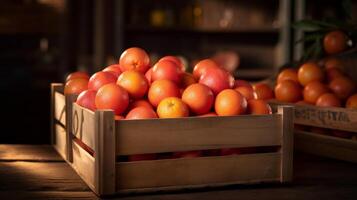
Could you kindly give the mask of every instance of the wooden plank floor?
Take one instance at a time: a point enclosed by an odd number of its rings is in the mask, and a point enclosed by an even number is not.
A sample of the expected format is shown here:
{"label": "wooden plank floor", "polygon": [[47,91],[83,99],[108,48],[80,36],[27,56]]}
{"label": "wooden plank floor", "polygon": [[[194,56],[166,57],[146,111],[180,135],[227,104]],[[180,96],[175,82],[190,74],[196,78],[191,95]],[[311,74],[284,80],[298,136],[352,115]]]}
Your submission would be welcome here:
{"label": "wooden plank floor", "polygon": [[[147,199],[172,200],[203,199],[244,199],[248,200],[263,199],[270,199],[274,200],[287,199],[322,199],[326,200],[339,199],[357,199],[357,164],[316,157],[304,154],[299,154],[295,156],[294,165],[294,182],[288,185],[266,184],[262,185],[240,186],[234,186],[212,189],[198,190],[194,190],[176,193],[169,193],[137,195],[130,195],[118,197],[113,197],[110,199],[138,200]],[[51,146],[45,145],[0,145],[0,199],[98,199],[89,189],[79,177],[57,154]]]}

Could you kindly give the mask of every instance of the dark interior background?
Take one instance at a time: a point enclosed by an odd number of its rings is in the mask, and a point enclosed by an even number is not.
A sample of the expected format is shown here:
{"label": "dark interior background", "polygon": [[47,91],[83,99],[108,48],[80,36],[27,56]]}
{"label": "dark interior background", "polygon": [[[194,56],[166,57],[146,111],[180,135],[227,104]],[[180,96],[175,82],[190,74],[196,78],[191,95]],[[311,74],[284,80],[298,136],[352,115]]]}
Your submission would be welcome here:
{"label": "dark interior background", "polygon": [[[226,50],[237,52],[241,58],[241,64],[237,73],[240,78],[251,80],[259,80],[271,76],[284,61],[293,59],[294,33],[287,23],[282,23],[279,17],[282,11],[286,11],[289,21],[294,21],[298,0],[285,1],[291,4],[283,8],[283,0],[204,0],[108,0],[104,1],[94,0],[2,0],[0,8],[0,64],[1,120],[0,143],[50,143],[50,125],[49,121],[50,93],[50,82],[62,82],[68,72],[82,69],[91,73],[117,61],[120,54],[126,47],[139,46],[145,48],[153,58],[170,54],[184,56],[189,62],[211,56],[217,51]],[[340,17],[342,8],[339,0],[313,0],[305,1],[306,18],[321,19],[325,17]],[[281,46],[289,47],[283,56],[277,49]],[[357,11],[357,1],[352,8]],[[284,40],[285,35],[290,39]]]}

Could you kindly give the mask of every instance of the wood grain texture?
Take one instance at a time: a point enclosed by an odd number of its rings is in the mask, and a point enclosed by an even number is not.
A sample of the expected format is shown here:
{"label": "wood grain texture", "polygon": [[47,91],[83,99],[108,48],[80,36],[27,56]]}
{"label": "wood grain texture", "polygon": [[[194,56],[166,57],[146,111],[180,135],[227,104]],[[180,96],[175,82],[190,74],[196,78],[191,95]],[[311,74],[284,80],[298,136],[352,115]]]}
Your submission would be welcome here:
{"label": "wood grain texture", "polygon": [[[204,199],[209,200],[221,199],[230,200],[240,199],[255,200],[261,199],[272,200],[284,200],[317,199],[332,200],[343,199],[354,200],[357,195],[357,176],[355,163],[346,162],[314,156],[307,154],[299,153],[294,156],[294,183],[287,185],[266,184],[254,185],[237,185],[225,187],[185,190],[178,192],[160,193],[156,193],[136,195],[135,194],[112,197],[109,199],[128,200],[144,200],[148,199],[171,200]],[[25,162],[3,161],[6,155],[0,153],[0,199],[99,199],[89,189],[86,185],[67,163],[63,162],[50,163],[40,162],[36,159],[40,155],[47,155],[50,151],[53,157],[49,160],[61,159],[50,146],[27,145],[25,150],[22,145],[6,145],[8,155],[27,155],[27,158],[35,157],[35,162]],[[0,145],[0,149],[5,146]]]}
{"label": "wood grain texture", "polygon": [[57,151],[62,157],[62,158],[66,159],[67,151],[67,136],[66,129],[60,125],[56,123],[55,126],[55,132],[54,134],[55,142],[53,145],[54,147]]}
{"label": "wood grain texture", "polygon": [[281,150],[280,150],[282,155],[281,160],[281,173],[280,178],[281,182],[287,182],[292,181],[293,171],[293,155],[294,139],[293,130],[294,126],[293,122],[294,118],[294,108],[291,106],[281,106],[283,107],[278,107],[278,113],[282,115],[283,116],[281,121],[282,125],[281,134],[282,132],[282,141]]}
{"label": "wood grain texture", "polygon": [[73,104],[72,119],[72,132],[75,137],[79,139],[85,144],[92,149],[95,149],[95,113],[92,111],[84,108],[75,103]]}
{"label": "wood grain texture", "polygon": [[88,191],[89,189],[79,178],[77,174],[64,162],[41,162],[16,161],[12,162],[0,162],[0,191],[14,191],[18,190],[33,191]]}
{"label": "wood grain texture", "polygon": [[42,162],[48,161],[50,162],[55,161],[55,162],[59,161],[63,162],[63,160],[57,153],[52,146],[48,145],[22,145],[18,144],[16,145],[4,144],[0,144],[0,161],[39,161],[37,162],[44,161]]}
{"label": "wood grain texture", "polygon": [[303,152],[310,153],[316,155],[328,157],[346,161],[354,162],[357,163],[357,141],[346,139],[338,138],[331,136],[322,135],[314,133],[299,131],[295,131],[295,143],[296,149]]}
{"label": "wood grain texture", "polygon": [[95,194],[90,191],[70,191],[72,192],[64,191],[0,191],[0,198],[5,199],[25,199],[34,200],[32,199],[41,200],[71,200],[75,199],[84,200],[92,200],[99,199]]}
{"label": "wood grain texture", "polygon": [[96,189],[95,180],[95,161],[93,157],[88,153],[82,149],[79,145],[74,142],[72,142],[73,154],[73,163],[72,161],[71,165],[73,168],[83,180],[93,191]]}
{"label": "wood grain texture", "polygon": [[66,113],[66,160],[70,162],[74,161],[73,160],[72,149],[72,137],[73,139],[72,128],[70,127],[73,127],[72,122],[73,120],[72,115],[73,105],[76,100],[78,95],[75,94],[65,95],[66,107],[65,105]]}
{"label": "wood grain texture", "polygon": [[148,161],[130,162],[117,164],[117,191],[125,190],[130,192],[130,189],[138,191],[141,189],[146,190],[151,188],[157,191],[161,188],[167,189],[171,186],[182,189],[193,187],[199,185],[203,186],[238,183],[248,183],[272,181],[279,181],[280,173],[280,160],[281,158],[279,153],[269,153],[265,154],[257,154],[233,156],[213,157],[205,157],[195,158]]}
{"label": "wood grain texture", "polygon": [[51,144],[55,144],[55,124],[57,120],[55,120],[56,106],[55,101],[55,93],[61,91],[63,91],[63,84],[61,83],[51,83],[51,92],[50,109],[50,119],[51,135]]}
{"label": "wood grain texture", "polygon": [[115,151],[116,141],[115,129],[114,116],[114,112],[111,110],[101,110],[95,112],[95,147],[94,151],[95,161],[95,190],[98,195],[104,195],[111,194],[115,193],[116,175],[116,155]]}
{"label": "wood grain texture", "polygon": [[272,107],[276,107],[280,105],[287,105],[294,106],[295,110],[295,116],[294,123],[297,124],[313,126],[325,128],[337,129],[346,131],[357,132],[357,110],[353,109],[340,108],[334,107],[320,107],[309,105],[300,105],[287,103],[283,103],[275,101],[271,101],[269,102]]}
{"label": "wood grain texture", "polygon": [[221,148],[238,147],[267,146],[281,145],[280,131],[281,127],[280,121],[282,115],[275,114],[263,116],[246,116],[216,117],[202,118],[196,117],[177,119],[170,119],[126,120],[116,121],[116,126],[117,144],[116,149],[117,155],[126,155],[148,153],[171,152],[194,150],[217,149]]}
{"label": "wood grain texture", "polygon": [[63,93],[57,92],[57,90],[54,94],[54,118],[63,125],[66,126],[66,98]]}

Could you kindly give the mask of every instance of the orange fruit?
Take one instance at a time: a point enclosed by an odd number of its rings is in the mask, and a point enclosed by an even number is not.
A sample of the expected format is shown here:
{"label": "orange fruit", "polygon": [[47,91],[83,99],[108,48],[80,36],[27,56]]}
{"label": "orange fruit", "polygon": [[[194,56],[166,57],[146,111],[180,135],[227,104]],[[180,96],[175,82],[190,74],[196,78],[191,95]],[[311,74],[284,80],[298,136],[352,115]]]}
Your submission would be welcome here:
{"label": "orange fruit", "polygon": [[98,90],[96,95],[95,102],[97,109],[110,109],[114,111],[115,115],[119,115],[123,113],[126,109],[128,107],[129,101],[129,96],[126,90],[120,86],[114,83],[110,83],[103,86]]}
{"label": "orange fruit", "polygon": [[126,49],[121,55],[119,61],[120,68],[122,72],[129,70],[134,70],[139,72],[144,73],[149,69],[150,65],[150,59],[148,55],[145,50],[142,49],[137,47],[131,47],[133,48]]}
{"label": "orange fruit", "polygon": [[103,86],[110,83],[114,83],[117,81],[117,77],[111,73],[109,72],[105,72],[101,71],[92,75],[89,80],[88,85],[88,89],[91,89],[96,91]]}
{"label": "orange fruit", "polygon": [[234,84],[234,88],[237,88],[243,86],[249,87],[253,89],[252,85],[247,81],[239,79],[238,79],[236,80],[235,80]]}
{"label": "orange fruit", "polygon": [[204,115],[199,115],[199,117],[212,117],[219,116],[214,112],[209,112],[211,113],[202,114]]}
{"label": "orange fruit", "polygon": [[187,105],[179,98],[175,97],[167,97],[160,102],[157,108],[157,113],[160,118],[173,118],[188,117],[189,115],[189,109]]}
{"label": "orange fruit", "polygon": [[327,86],[322,83],[318,81],[315,81],[308,83],[303,90],[303,94],[304,100],[305,101],[312,104],[315,104],[319,96],[320,96],[325,93],[329,92],[329,90]]}
{"label": "orange fruit", "polygon": [[151,76],[152,81],[160,80],[164,80],[164,79],[173,81],[174,83],[179,84],[181,80],[182,73],[183,73],[180,68],[176,63],[169,60],[163,60],[158,62],[157,62],[152,69]]}
{"label": "orange fruit", "polygon": [[110,72],[111,73],[117,77],[119,77],[119,76],[122,72],[120,68],[119,64],[114,64],[112,65],[111,65],[102,70],[102,71],[106,72]]}
{"label": "orange fruit", "polygon": [[352,95],[347,99],[346,104],[346,108],[357,109],[357,94],[353,94],[355,95]]}
{"label": "orange fruit", "polygon": [[219,68],[207,68],[205,72],[200,78],[199,83],[203,84],[209,87],[215,95],[216,95],[222,91],[222,90],[227,89],[233,88],[234,84],[234,79],[232,75],[223,69]]}
{"label": "orange fruit", "polygon": [[356,85],[350,78],[346,77],[338,77],[334,79],[329,83],[329,87],[336,95],[336,96],[342,100],[344,100],[346,99],[354,93],[356,89]]}
{"label": "orange fruit", "polygon": [[245,113],[247,109],[247,102],[243,95],[242,95],[237,91],[233,89],[225,89],[218,94],[215,101],[215,109],[216,113],[220,116],[225,116],[240,115]]}
{"label": "orange fruit", "polygon": [[301,100],[297,102],[294,104],[303,105],[314,105],[315,103],[314,104],[307,102],[303,100]]}
{"label": "orange fruit", "polygon": [[318,98],[316,102],[316,106],[323,107],[341,107],[341,103],[340,100],[335,94],[331,93],[325,93]]}
{"label": "orange fruit", "polygon": [[73,79],[66,82],[64,89],[64,94],[77,94],[77,95],[84,91],[88,89],[88,79],[78,78],[77,79]]}
{"label": "orange fruit", "polygon": [[126,119],[124,117],[119,115],[115,115],[114,118],[115,120],[119,120]]}
{"label": "orange fruit", "polygon": [[298,73],[298,79],[300,84],[304,86],[305,86],[310,82],[314,81],[318,81],[322,82],[324,78],[324,76],[323,72],[319,66],[315,63],[311,62],[309,62],[304,64],[299,68]]}
{"label": "orange fruit", "polygon": [[157,107],[161,101],[165,98],[170,97],[181,97],[180,90],[177,85],[173,82],[169,80],[156,80],[158,81],[154,81],[151,85],[148,92],[148,98],[150,103],[155,107]]}
{"label": "orange fruit", "polygon": [[86,90],[82,92],[81,92],[77,98],[76,103],[81,106],[91,110],[94,111],[96,110],[95,101],[96,91],[94,90]]}
{"label": "orange fruit", "polygon": [[331,57],[326,59],[325,58],[324,65],[326,70],[332,69],[334,68],[338,69],[342,71],[344,71],[344,66],[341,60],[337,58],[333,57]]}
{"label": "orange fruit", "polygon": [[288,68],[289,69],[285,69],[280,72],[277,78],[277,83],[279,83],[285,80],[290,80],[298,82],[298,78],[297,71],[296,69]]}
{"label": "orange fruit", "polygon": [[157,118],[157,116],[154,110],[150,108],[144,107],[137,107],[131,110],[130,110],[126,117],[126,119],[144,119]]}
{"label": "orange fruit", "polygon": [[206,59],[199,61],[194,67],[193,71],[193,75],[196,80],[199,80],[201,76],[205,74],[208,69],[213,68],[219,68],[219,65],[214,61],[210,59]]}
{"label": "orange fruit", "polygon": [[184,87],[184,89],[193,84],[197,83],[197,82],[193,76],[192,74],[186,72],[184,73],[183,74],[181,80],[181,84],[180,84],[183,89]]}
{"label": "orange fruit", "polygon": [[170,56],[165,56],[161,58],[158,62],[165,60],[168,60],[175,63],[180,68],[181,72],[185,72],[185,67],[181,60],[179,60],[181,59],[175,56],[171,56],[169,55]]}
{"label": "orange fruit", "polygon": [[129,106],[128,110],[131,110],[137,107],[145,107],[151,109],[153,109],[153,107],[147,100],[141,99],[139,100],[135,100],[129,104]]}
{"label": "orange fruit", "polygon": [[329,68],[331,69],[327,69],[326,72],[327,80],[330,82],[336,78],[340,77],[344,77],[345,76],[343,72],[340,69],[336,68]]}
{"label": "orange fruit", "polygon": [[117,84],[124,88],[129,94],[133,99],[139,99],[141,98],[147,93],[149,86],[148,82],[145,76],[141,73],[137,71],[131,70],[127,70],[120,75],[117,81]]}
{"label": "orange fruit", "polygon": [[190,85],[188,88],[187,87],[184,91],[182,95],[182,99],[189,107],[192,112],[198,115],[200,115],[208,113],[211,109],[214,102],[214,96],[212,91],[205,85],[198,83]]}
{"label": "orange fruit", "polygon": [[281,82],[277,84],[277,85],[275,88],[275,96],[277,100],[284,102],[294,103],[302,99],[302,93],[300,85],[296,82],[291,80],[285,80]]}
{"label": "orange fruit", "polygon": [[253,85],[253,88],[255,92],[257,95],[257,99],[269,100],[270,99],[274,98],[274,93],[272,89],[271,90],[270,86],[264,83],[260,83]]}
{"label": "orange fruit", "polygon": [[79,71],[78,71],[76,72],[71,73],[67,76],[66,81],[67,82],[70,80],[81,78],[82,79],[87,79],[88,81],[89,77],[88,73]]}
{"label": "orange fruit", "polygon": [[257,95],[253,88],[250,86],[251,87],[247,86],[241,86],[234,89],[236,90],[245,97],[247,101],[251,100],[252,99],[257,99]]}
{"label": "orange fruit", "polygon": [[332,31],[328,33],[324,36],[323,42],[323,46],[326,53],[329,54],[335,54],[340,53],[346,50],[348,46],[347,44],[348,38],[348,36],[343,32],[338,30],[336,31]]}
{"label": "orange fruit", "polygon": [[248,101],[248,111],[247,113],[255,115],[259,115],[270,114],[272,113],[272,110],[270,106],[265,100],[257,99],[252,99]]}

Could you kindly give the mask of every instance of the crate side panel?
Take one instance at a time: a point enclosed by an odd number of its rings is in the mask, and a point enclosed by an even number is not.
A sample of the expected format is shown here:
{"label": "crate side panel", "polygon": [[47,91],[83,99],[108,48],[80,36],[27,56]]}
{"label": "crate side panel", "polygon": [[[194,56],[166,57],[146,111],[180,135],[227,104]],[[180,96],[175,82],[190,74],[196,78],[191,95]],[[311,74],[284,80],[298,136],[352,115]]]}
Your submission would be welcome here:
{"label": "crate side panel", "polygon": [[72,132],[74,136],[82,141],[82,142],[93,150],[96,148],[94,148],[95,142],[94,143],[95,130],[95,116],[94,112],[91,111],[80,106],[75,103],[74,102],[72,113],[73,113],[72,118]]}
{"label": "crate side panel", "polygon": [[193,150],[216,149],[220,148],[239,147],[266,146],[281,145],[281,115],[275,114],[273,115],[251,116],[217,117],[172,119],[148,120],[126,120],[116,121],[116,130],[117,142],[116,151],[117,155],[126,155],[146,153],[171,152]]}
{"label": "crate side panel", "polygon": [[117,163],[116,168],[116,186],[118,191],[130,189],[157,188],[175,186],[182,187],[202,185],[221,185],[225,183],[247,183],[264,182],[274,180],[279,180],[280,174],[280,163],[281,155],[278,153],[268,153],[264,154],[256,154],[233,156],[209,157],[178,159],[174,159],[150,161],[143,161],[123,163]]}
{"label": "crate side panel", "polygon": [[58,92],[55,92],[54,97],[55,98],[54,101],[54,118],[58,121],[63,125],[65,126],[66,124],[66,114],[65,109],[66,111],[65,102],[65,96],[62,94]]}
{"label": "crate side panel", "polygon": [[84,150],[77,144],[74,142],[72,142],[73,154],[73,161],[71,165],[88,186],[93,190],[95,190],[94,184],[95,166],[95,161],[93,157]]}
{"label": "crate side panel", "polygon": [[295,143],[296,149],[303,152],[321,156],[328,157],[341,160],[353,162],[357,163],[357,141],[350,140],[337,138],[330,136],[319,135],[315,133],[301,132],[296,132],[295,137]]}
{"label": "crate side panel", "polygon": [[272,106],[273,110],[277,108],[277,106],[282,105],[289,105],[294,106],[295,110],[295,116],[294,123],[297,124],[326,128],[337,129],[346,131],[357,132],[357,110],[351,109],[332,107],[319,107],[311,105],[300,105],[288,103],[284,103],[276,101],[269,101],[269,104]]}
{"label": "crate side panel", "polygon": [[58,153],[65,159],[66,159],[66,131],[61,125],[55,124],[55,143],[53,144]]}

